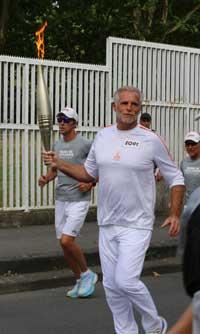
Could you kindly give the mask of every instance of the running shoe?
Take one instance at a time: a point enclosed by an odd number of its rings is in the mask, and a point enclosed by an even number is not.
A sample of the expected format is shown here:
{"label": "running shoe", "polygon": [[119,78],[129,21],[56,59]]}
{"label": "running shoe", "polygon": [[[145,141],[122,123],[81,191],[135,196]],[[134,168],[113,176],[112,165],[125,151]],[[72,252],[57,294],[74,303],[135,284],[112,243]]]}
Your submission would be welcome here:
{"label": "running shoe", "polygon": [[166,334],[168,326],[167,321],[166,322],[165,318],[161,317],[160,318],[162,322],[162,327],[161,334]]}
{"label": "running shoe", "polygon": [[167,326],[168,328],[167,321],[162,317],[160,317],[161,322],[162,326],[161,329],[158,329],[158,328],[151,331],[146,332],[146,334],[166,334],[167,332]]}
{"label": "running shoe", "polygon": [[81,276],[79,289],[78,292],[78,296],[81,297],[87,297],[93,294],[93,293],[95,289],[95,285],[98,280],[98,278],[97,274],[91,271],[88,271],[90,272],[86,274]]}
{"label": "running shoe", "polygon": [[72,298],[76,298],[78,297],[78,293],[80,285],[80,280],[77,280],[77,282],[73,288],[71,290],[67,291],[66,296]]}

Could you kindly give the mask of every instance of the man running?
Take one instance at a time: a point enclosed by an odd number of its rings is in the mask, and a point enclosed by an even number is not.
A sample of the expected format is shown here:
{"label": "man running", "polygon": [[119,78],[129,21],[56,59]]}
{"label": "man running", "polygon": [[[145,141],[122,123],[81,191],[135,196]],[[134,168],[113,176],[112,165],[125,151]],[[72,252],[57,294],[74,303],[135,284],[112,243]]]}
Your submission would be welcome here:
{"label": "man running", "polygon": [[158,166],[166,182],[171,190],[171,203],[169,216],[161,227],[169,226],[169,236],[176,236],[179,231],[179,220],[184,192],[184,180],[182,174],[171,159],[165,145],[155,133],[138,125],[138,118],[141,108],[141,92],[135,87],[121,87],[114,95],[113,109],[116,113],[116,125],[103,129],[97,134],[88,156],[83,166],[61,161],[54,152],[46,152],[43,156],[45,163],[81,181],[90,182],[99,177],[98,198],[99,248],[103,277],[103,283],[107,301],[113,315],[115,330],[116,334],[138,334],[138,327],[133,314],[133,307],[139,312],[145,333],[151,334],[155,333],[160,334],[166,333],[167,327],[166,319],[159,316],[151,296],[145,285],[140,279],[146,252],[150,243],[154,220],[154,210],[156,193],[155,188],[154,165]]}
{"label": "man running", "polygon": [[[95,183],[91,182],[87,183],[80,182],[64,174],[56,168],[51,168],[46,175],[42,175],[39,179],[39,186],[43,187],[43,186],[57,177],[55,192],[56,201],[55,202],[55,223],[56,235],[60,242],[61,247],[62,247],[65,259],[69,267],[74,273],[76,280],[76,284],[71,290],[67,291],[67,297],[75,298],[78,297],[87,297],[93,294],[97,280],[97,274],[88,269],[85,257],[82,250],[75,240],[83,224],[89,208],[91,196],[91,189]],[[53,149],[58,155],[60,159],[70,161],[73,163],[83,164],[87,156],[91,146],[91,142],[76,133],[75,129],[78,121],[78,115],[72,108],[66,107],[58,113],[57,120],[62,138],[54,143]]]}

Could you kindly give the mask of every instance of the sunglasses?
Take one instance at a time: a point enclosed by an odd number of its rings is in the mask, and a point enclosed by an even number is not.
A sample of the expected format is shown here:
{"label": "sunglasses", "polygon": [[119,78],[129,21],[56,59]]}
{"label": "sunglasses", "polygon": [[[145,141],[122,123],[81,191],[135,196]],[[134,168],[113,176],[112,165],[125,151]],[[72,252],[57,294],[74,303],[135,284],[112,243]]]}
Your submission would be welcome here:
{"label": "sunglasses", "polygon": [[189,142],[185,142],[185,145],[186,147],[191,146],[196,146],[198,143],[191,141],[187,141]]}
{"label": "sunglasses", "polygon": [[59,123],[64,122],[66,124],[70,123],[70,122],[74,119],[63,116],[57,116],[57,122]]}

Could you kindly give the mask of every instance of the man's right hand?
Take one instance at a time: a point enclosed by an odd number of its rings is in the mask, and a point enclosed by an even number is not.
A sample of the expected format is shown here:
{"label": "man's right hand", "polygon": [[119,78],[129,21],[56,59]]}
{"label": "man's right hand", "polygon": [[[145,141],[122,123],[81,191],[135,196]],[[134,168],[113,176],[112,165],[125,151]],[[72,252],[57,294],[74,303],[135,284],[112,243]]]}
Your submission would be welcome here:
{"label": "man's right hand", "polygon": [[42,175],[38,180],[38,184],[40,187],[44,187],[48,182],[48,179],[46,175]]}
{"label": "man's right hand", "polygon": [[56,169],[57,167],[57,163],[58,157],[56,153],[52,151],[47,151],[49,152],[44,151],[43,153],[42,151],[42,157],[45,164],[46,165]]}

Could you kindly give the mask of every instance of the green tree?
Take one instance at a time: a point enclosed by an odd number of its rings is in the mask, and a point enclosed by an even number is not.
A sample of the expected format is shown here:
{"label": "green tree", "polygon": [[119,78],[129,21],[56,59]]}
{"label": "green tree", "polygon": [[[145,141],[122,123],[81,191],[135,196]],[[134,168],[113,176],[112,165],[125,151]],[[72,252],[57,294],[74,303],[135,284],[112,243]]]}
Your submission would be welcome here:
{"label": "green tree", "polygon": [[174,44],[187,46],[200,47],[200,32],[200,0],[114,0],[43,0],[2,0],[1,7],[0,36],[0,43],[1,53],[6,54],[28,57],[36,57],[35,32],[46,19],[48,22],[48,26],[45,32],[45,58],[70,61],[93,63],[105,63],[106,49],[106,38],[110,36]]}

